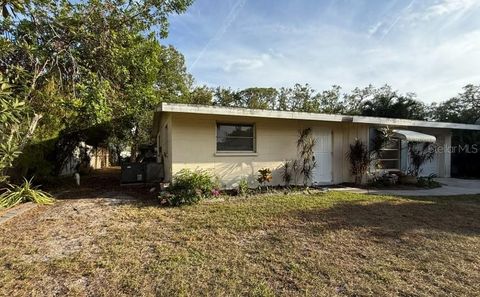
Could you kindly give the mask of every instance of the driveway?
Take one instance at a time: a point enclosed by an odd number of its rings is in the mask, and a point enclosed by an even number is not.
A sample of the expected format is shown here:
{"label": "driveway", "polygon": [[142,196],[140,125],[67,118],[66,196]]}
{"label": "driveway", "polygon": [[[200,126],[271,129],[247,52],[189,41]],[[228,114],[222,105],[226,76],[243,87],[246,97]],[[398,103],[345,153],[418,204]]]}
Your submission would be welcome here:
{"label": "driveway", "polygon": [[437,178],[436,180],[442,184],[442,187],[438,188],[430,189],[399,190],[381,189],[363,189],[351,187],[335,189],[332,190],[345,191],[359,193],[364,193],[384,195],[405,196],[443,196],[466,195],[480,194],[480,180],[463,179],[451,178]]}

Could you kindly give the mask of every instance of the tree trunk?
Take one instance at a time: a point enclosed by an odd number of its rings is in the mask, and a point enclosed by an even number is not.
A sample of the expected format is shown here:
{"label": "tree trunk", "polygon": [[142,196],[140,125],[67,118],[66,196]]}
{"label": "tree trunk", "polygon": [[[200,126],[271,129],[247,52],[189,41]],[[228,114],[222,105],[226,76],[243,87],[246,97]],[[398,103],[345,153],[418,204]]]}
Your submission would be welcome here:
{"label": "tree trunk", "polygon": [[37,126],[39,121],[43,116],[44,115],[39,114],[35,114],[33,118],[30,123],[27,133],[24,138],[18,149],[20,151],[22,151],[32,138]]}
{"label": "tree trunk", "polygon": [[116,160],[116,165],[121,165],[121,150],[120,146],[115,146]]}
{"label": "tree trunk", "polygon": [[131,147],[131,151],[130,162],[136,162],[137,147],[136,143],[132,143]]}

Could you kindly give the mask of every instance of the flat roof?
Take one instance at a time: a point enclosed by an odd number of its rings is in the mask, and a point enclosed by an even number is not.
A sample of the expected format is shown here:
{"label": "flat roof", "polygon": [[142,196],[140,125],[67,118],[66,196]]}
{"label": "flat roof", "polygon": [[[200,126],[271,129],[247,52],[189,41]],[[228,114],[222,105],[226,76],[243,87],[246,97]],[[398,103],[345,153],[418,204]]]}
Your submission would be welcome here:
{"label": "flat roof", "polygon": [[390,118],[361,116],[355,116],[336,114],[313,113],[271,110],[251,109],[247,108],[229,107],[213,106],[189,104],[171,103],[161,103],[155,111],[159,112],[185,113],[211,115],[234,116],[269,118],[299,120],[308,120],[334,122],[357,123],[396,126],[408,126],[432,128],[454,129],[475,130],[480,130],[480,125],[439,122],[414,120]]}

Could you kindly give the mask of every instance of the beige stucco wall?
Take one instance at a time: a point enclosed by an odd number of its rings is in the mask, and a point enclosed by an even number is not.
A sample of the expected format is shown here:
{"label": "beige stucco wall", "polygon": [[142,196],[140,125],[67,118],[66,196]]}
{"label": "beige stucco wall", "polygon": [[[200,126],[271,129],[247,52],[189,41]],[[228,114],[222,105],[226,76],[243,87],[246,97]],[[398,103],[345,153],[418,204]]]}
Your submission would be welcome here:
{"label": "beige stucco wall", "polygon": [[[159,142],[164,148],[166,143],[162,139],[166,140],[168,148],[167,157],[164,156],[166,179],[170,180],[173,175],[184,168],[209,170],[219,178],[224,187],[230,188],[235,186],[244,177],[248,179],[251,187],[257,186],[256,179],[259,169],[269,167],[273,172],[273,178],[272,185],[282,184],[281,171],[282,164],[287,160],[295,159],[297,155],[296,142],[298,138],[298,131],[303,128],[325,127],[331,129],[333,134],[333,154],[332,159],[333,183],[338,183],[351,181],[349,164],[345,157],[350,144],[357,138],[362,139],[366,144],[368,139],[368,125],[363,124],[340,123],[245,117],[234,117],[176,113],[164,113],[160,122],[159,136]],[[224,155],[216,153],[216,122],[229,123],[244,123],[255,124],[256,130],[256,154],[249,154]],[[169,126],[168,133],[163,129],[165,125]],[[164,155],[166,150],[162,148]]]}

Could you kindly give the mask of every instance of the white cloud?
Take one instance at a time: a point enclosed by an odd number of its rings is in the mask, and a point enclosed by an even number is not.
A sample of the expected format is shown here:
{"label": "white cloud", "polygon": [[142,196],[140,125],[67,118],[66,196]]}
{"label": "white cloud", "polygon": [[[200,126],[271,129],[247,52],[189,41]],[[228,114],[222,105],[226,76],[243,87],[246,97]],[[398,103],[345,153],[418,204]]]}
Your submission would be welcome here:
{"label": "white cloud", "polygon": [[226,72],[239,71],[252,70],[260,68],[264,65],[264,61],[269,59],[269,55],[262,55],[262,57],[258,58],[242,58],[231,60],[232,61],[227,61],[224,67],[223,68]]}
{"label": "white cloud", "polygon": [[424,15],[424,19],[429,19],[454,13],[467,10],[479,5],[480,3],[478,0],[444,0],[432,5],[427,8]]}

